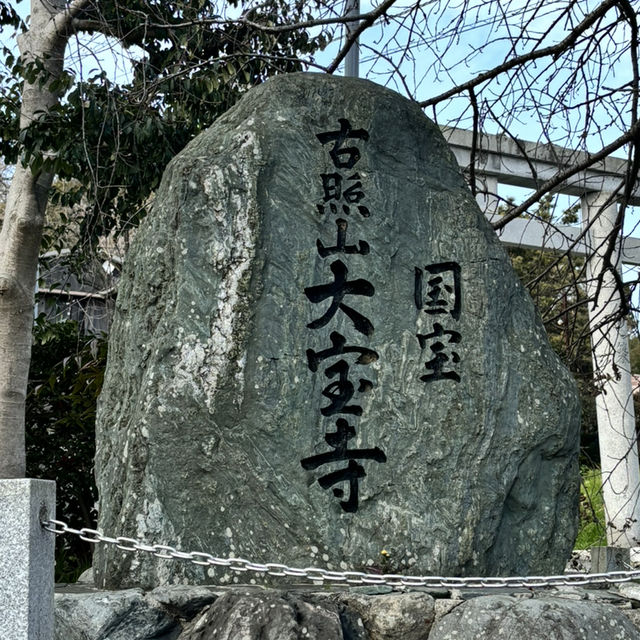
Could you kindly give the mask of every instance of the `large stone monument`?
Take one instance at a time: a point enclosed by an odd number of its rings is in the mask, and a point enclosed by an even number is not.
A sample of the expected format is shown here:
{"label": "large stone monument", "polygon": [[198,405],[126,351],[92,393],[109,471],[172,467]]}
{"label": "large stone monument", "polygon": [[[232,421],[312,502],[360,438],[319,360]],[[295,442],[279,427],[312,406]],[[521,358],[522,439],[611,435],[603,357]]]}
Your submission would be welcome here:
{"label": "large stone monument", "polygon": [[[440,132],[415,105],[391,91],[362,80],[299,74],[275,78],[254,89],[171,162],[157,194],[154,208],[135,239],[121,284],[98,423],[99,526],[104,532],[254,561],[438,575],[527,574],[561,571],[574,541],[577,511],[579,406],[573,381],[551,349],[530,298],[513,273],[507,255],[475,203]],[[233,580],[229,572],[98,547],[94,565],[99,585],[114,586]]]}

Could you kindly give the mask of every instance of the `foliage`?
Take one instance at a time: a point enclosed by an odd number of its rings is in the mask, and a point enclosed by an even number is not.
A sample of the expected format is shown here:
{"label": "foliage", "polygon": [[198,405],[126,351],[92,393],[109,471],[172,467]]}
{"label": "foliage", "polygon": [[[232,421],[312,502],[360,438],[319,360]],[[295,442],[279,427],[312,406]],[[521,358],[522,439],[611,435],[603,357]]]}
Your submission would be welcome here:
{"label": "foliage", "polygon": [[[84,204],[67,205],[61,204],[67,197],[70,192],[82,187],[77,180],[55,180],[52,186],[52,194],[47,208],[42,240],[42,253],[49,251],[64,252],[79,245],[80,239],[80,230],[84,216]],[[73,260],[79,264],[79,268],[83,269],[81,263],[90,263],[95,255],[94,250],[86,250],[81,253],[74,252]]]}
{"label": "foliage", "polygon": [[[514,269],[530,293],[543,320],[552,347],[572,373],[577,383],[582,408],[581,431],[581,462],[593,466],[599,462],[595,400],[596,393],[593,378],[589,323],[585,292],[582,285],[584,266],[584,258],[567,255],[561,257],[550,251],[515,248],[509,251]],[[533,216],[539,220],[551,222],[553,210],[553,200],[551,196],[543,198]],[[575,221],[576,209],[570,209],[562,213],[560,222],[567,224]]]}
{"label": "foliage", "polygon": [[574,547],[576,549],[588,549],[593,546],[607,546],[606,537],[604,507],[602,493],[601,469],[582,467],[581,472],[581,481],[579,511],[580,522],[578,535]]}
{"label": "foliage", "polygon": [[7,25],[11,26],[16,27],[21,23],[15,9],[7,0],[0,0],[0,25]]}
{"label": "foliage", "polygon": [[[302,70],[297,54],[309,54],[326,43],[322,34],[312,37],[304,29],[271,34],[242,24],[205,22],[220,10],[216,1],[150,3],[145,0],[134,0],[125,4],[110,1],[90,4],[79,18],[89,33],[101,31],[112,46],[118,45],[129,53],[131,73],[115,80],[100,67],[89,71],[86,78],[78,78],[71,68],[52,81],[54,89],[65,97],[26,129],[19,131],[19,90],[23,78],[45,82],[50,81],[38,60],[26,63],[5,50],[5,64],[11,74],[0,87],[5,97],[0,98],[0,155],[7,163],[28,162],[34,171],[50,170],[73,188],[54,190],[50,199],[54,205],[83,207],[80,240],[93,242],[111,232],[135,227],[146,212],[149,201],[169,160],[200,132],[236,102],[241,92],[274,74]],[[291,5],[284,0],[268,0],[252,10],[252,19],[262,24],[296,23],[308,17],[302,2]],[[238,10],[238,0],[226,4]]]}
{"label": "foliage", "polygon": [[[12,163],[20,157],[36,169],[51,168],[61,179],[76,178],[82,182],[74,192],[63,196],[64,203],[85,201],[84,237],[93,239],[108,230],[125,228],[141,219],[168,159],[236,100],[239,93],[269,76],[313,67],[332,73],[338,69],[354,39],[341,38],[343,4],[316,0],[217,1],[155,0],[78,0],[54,5],[61,13],[72,4],[83,6],[68,22],[68,34],[83,34],[70,48],[78,58],[51,86],[64,98],[51,112],[20,133],[17,118],[23,78],[46,83],[42,60],[19,60],[7,49],[0,67],[0,154]],[[638,0],[602,0],[593,3],[538,0],[469,0],[464,3],[384,0],[364,12],[353,26],[360,37],[362,75],[402,91],[443,124],[502,134],[508,139],[522,133],[541,144],[553,143],[588,152],[586,161],[580,154],[559,158],[557,173],[548,181],[534,175],[536,190],[533,201],[616,150],[626,149],[631,159],[638,139]],[[130,61],[131,74],[109,77],[101,68],[101,56],[109,46],[123,51]],[[0,23],[24,28],[8,0],[0,0]],[[472,156],[478,172],[483,162],[482,136],[476,134]],[[332,53],[321,66],[314,56],[331,41]],[[623,193],[627,198],[637,178],[637,166],[629,173]],[[521,213],[533,202],[529,199],[503,219]],[[107,39],[87,41],[86,35],[103,34]],[[518,144],[525,157],[532,150]]]}
{"label": "foliage", "polygon": [[[93,461],[95,450],[95,422],[96,400],[102,385],[106,351],[106,338],[98,336],[80,336],[76,322],[50,323],[41,315],[34,324],[34,336],[26,412],[27,476],[55,480],[57,484],[57,511],[64,519],[80,526],[95,527],[96,518],[95,503],[97,495],[93,477]],[[58,537],[56,555],[56,581],[71,582],[91,563],[90,545],[76,538]]]}

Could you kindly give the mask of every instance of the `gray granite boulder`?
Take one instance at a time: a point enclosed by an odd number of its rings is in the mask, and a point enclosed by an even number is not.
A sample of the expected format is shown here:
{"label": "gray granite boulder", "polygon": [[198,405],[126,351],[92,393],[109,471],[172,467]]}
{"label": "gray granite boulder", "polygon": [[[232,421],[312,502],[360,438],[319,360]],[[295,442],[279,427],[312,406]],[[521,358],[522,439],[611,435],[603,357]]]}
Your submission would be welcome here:
{"label": "gray granite boulder", "polygon": [[508,638],[534,640],[640,640],[640,632],[622,612],[614,607],[590,601],[577,601],[543,596],[525,599],[508,596],[485,596],[468,600],[437,621],[430,634],[429,640],[495,640],[499,638]]}
{"label": "gray granite boulder", "polygon": [[58,585],[55,595],[55,640],[175,640],[189,622],[222,594],[206,587],[182,585],[159,587],[146,593],[139,589],[128,589],[117,591],[101,591],[80,583],[76,585]]}
{"label": "gray granite boulder", "polygon": [[308,603],[292,594],[272,592],[266,592],[261,594],[228,593],[218,599],[189,624],[179,637],[179,640],[310,640],[344,640],[339,614],[324,607]]}
{"label": "gray granite boulder", "polygon": [[464,593],[468,600],[435,599],[423,592],[367,593],[361,589],[326,589],[322,591],[292,586],[279,590],[247,585],[223,588],[176,586],[158,588],[146,594],[140,590],[100,591],[86,587],[59,586],[55,598],[55,640],[241,640],[287,639],[336,640],[491,640],[503,638],[534,640],[638,640],[637,616],[629,601],[605,590],[584,590],[579,600],[578,593],[561,594],[545,592],[474,596]]}
{"label": "gray granite boulder", "polygon": [[[166,171],[152,211],[135,238],[120,286],[98,419],[96,472],[99,491],[99,526],[104,532],[255,561],[439,575],[561,573],[572,547],[577,521],[579,404],[573,380],[552,351],[529,296],[517,280],[506,253],[476,205],[439,130],[412,102],[365,80],[298,74],[276,78],[253,90],[173,160]],[[232,572],[97,546],[94,564],[97,585],[116,586],[238,580]]]}
{"label": "gray granite boulder", "polygon": [[55,598],[55,640],[174,640],[181,629],[179,623],[168,611],[147,600],[140,589],[130,589],[116,592],[56,593]]}
{"label": "gray granite boulder", "polygon": [[362,621],[368,640],[427,640],[435,617],[435,599],[428,594],[424,593],[400,593],[386,594],[371,596],[348,593],[340,596],[339,600],[346,606],[347,610],[355,611]]}

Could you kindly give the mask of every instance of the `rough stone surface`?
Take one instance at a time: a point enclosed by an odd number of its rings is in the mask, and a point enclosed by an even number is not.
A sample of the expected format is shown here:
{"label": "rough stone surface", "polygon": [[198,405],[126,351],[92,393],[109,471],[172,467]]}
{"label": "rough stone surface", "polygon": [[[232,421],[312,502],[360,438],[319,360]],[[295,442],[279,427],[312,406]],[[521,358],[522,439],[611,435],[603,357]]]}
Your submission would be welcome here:
{"label": "rough stone surface", "polygon": [[542,596],[527,599],[504,596],[485,596],[468,600],[437,621],[432,630],[428,640],[495,640],[499,638],[514,638],[532,640],[640,640],[640,634],[624,614],[614,607],[593,602],[569,600]]}
{"label": "rough stone surface", "polygon": [[629,609],[621,609],[622,613],[632,622],[636,629],[640,630],[640,609],[627,608]]}
{"label": "rough stone surface", "polygon": [[254,594],[228,593],[218,599],[187,627],[179,637],[179,640],[305,640],[343,640],[342,627],[338,613],[317,605],[308,603],[290,594],[271,592],[258,595]]}
{"label": "rough stone surface", "polygon": [[166,609],[174,615],[180,618],[189,620],[197,614],[206,606],[214,602],[218,595],[210,589],[203,587],[198,587],[183,585],[168,587],[159,587],[147,594],[147,600],[157,604]]}
{"label": "rough stone surface", "polygon": [[55,517],[55,483],[51,481],[28,479],[0,479],[0,511],[2,522],[0,529],[0,639],[15,640],[50,640],[53,633],[54,615],[53,599],[54,569],[54,535],[41,527],[41,520]]}
{"label": "rough stone surface", "polygon": [[93,568],[91,567],[84,571],[78,578],[76,582],[83,585],[93,586],[95,584],[94,577]]}
{"label": "rough stone surface", "polygon": [[366,631],[370,640],[428,640],[430,630],[435,618],[435,601],[431,596],[421,593],[398,594],[371,596],[346,595],[341,598],[348,608],[357,612],[362,620]]}
{"label": "rough stone surface", "polygon": [[307,593],[303,595],[306,601],[338,609],[345,637],[351,640],[427,640],[431,626],[436,618],[436,601],[431,595],[421,592],[402,593],[398,592],[371,594],[359,592],[354,588],[346,591],[325,593],[319,592]]}
{"label": "rough stone surface", "polygon": [[593,589],[492,595],[469,596],[468,600],[441,598],[434,600],[424,592],[366,594],[353,588],[316,591],[312,587],[300,585],[279,590],[247,585],[226,588],[177,586],[162,587],[146,593],[136,589],[114,592],[102,591],[82,585],[58,586],[56,596],[56,640],[219,640],[223,639],[252,640],[299,638],[323,640],[470,640],[510,638],[520,640],[637,640],[640,609],[631,608],[638,604],[617,590]]}
{"label": "rough stone surface", "polygon": [[170,589],[160,588],[145,594],[140,588],[117,591],[78,590],[76,594],[67,589],[57,592],[55,596],[55,640],[175,640],[182,630],[183,623],[189,621],[216,598],[216,594],[202,587],[177,586]]}
{"label": "rough stone surface", "polygon": [[444,598],[440,599],[436,599],[434,604],[435,622],[452,611],[461,604],[462,604],[463,600],[450,598]]}
{"label": "rough stone surface", "polygon": [[636,583],[630,582],[632,583],[623,583],[617,586],[617,590],[620,595],[625,598],[633,602],[634,606],[640,607],[640,585]]}
{"label": "rough stone surface", "polygon": [[[561,573],[572,548],[577,522],[579,406],[573,380],[554,355],[530,299],[512,271],[508,257],[476,205],[439,130],[413,104],[390,91],[363,80],[301,74],[276,78],[253,90],[170,163],[157,194],[154,209],[138,233],[122,278],[97,426],[97,479],[100,492],[99,525],[104,532],[262,562],[356,568],[374,565],[380,570],[443,575]],[[123,586],[234,580],[232,572],[123,553],[100,545],[93,562],[98,586]],[[352,459],[351,473],[361,473],[357,512],[352,512],[354,492],[348,481],[323,489],[317,480],[348,465],[336,442],[339,418],[344,449],[381,449],[387,460]],[[332,349],[334,331],[345,339],[345,346],[372,349],[376,354],[349,351],[328,357],[312,372],[306,352]],[[340,130],[339,118],[369,138],[347,138],[331,159],[332,141],[322,145],[316,134]],[[305,470],[300,460],[327,452],[343,460]],[[331,246],[370,252],[321,255],[319,242]],[[354,146],[362,156],[352,168],[336,168],[334,161],[348,164]],[[344,198],[337,203],[327,199],[337,194],[335,172],[342,176]],[[317,287],[335,282],[333,293],[323,300]],[[349,223],[343,244],[338,236],[337,219]],[[355,323],[349,308],[365,316],[373,326]],[[454,377],[438,378],[432,359]],[[337,291],[344,292],[343,307],[331,307]],[[342,405],[327,396],[343,391]],[[357,434],[346,445],[350,426]],[[342,276],[352,285],[340,288]]]}

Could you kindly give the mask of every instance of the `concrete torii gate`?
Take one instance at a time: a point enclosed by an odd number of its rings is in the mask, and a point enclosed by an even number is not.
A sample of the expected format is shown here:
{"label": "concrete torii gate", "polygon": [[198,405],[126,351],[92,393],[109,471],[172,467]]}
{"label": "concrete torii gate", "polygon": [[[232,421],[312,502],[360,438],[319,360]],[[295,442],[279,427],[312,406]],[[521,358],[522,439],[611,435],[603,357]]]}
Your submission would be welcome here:
{"label": "concrete torii gate", "polygon": [[[588,308],[591,333],[593,367],[600,392],[596,400],[607,539],[609,545],[626,548],[640,546],[640,472],[632,392],[627,324],[625,319],[619,317],[621,298],[613,269],[620,271],[622,263],[640,266],[640,238],[623,238],[615,233],[618,209],[615,196],[627,172],[628,162],[608,156],[596,166],[585,170],[558,186],[553,191],[581,197],[582,229],[566,225],[552,225],[530,219],[515,219],[499,231],[500,239],[509,246],[574,253],[586,257],[587,297],[593,299]],[[534,189],[566,167],[587,159],[584,153],[554,145],[543,145],[502,136],[481,134],[475,152],[475,170],[478,181],[484,183],[483,194],[477,195],[479,204],[491,222],[499,218],[496,195],[498,183]],[[444,128],[443,132],[461,168],[466,170],[472,163],[473,135],[470,131],[454,128]],[[357,40],[345,58],[345,75],[355,77],[359,75],[359,54]],[[345,0],[345,16],[357,16],[360,12],[360,0]],[[346,38],[355,32],[358,22],[346,23]],[[629,204],[640,205],[640,188],[632,194]],[[613,242],[614,251],[608,251]]]}

